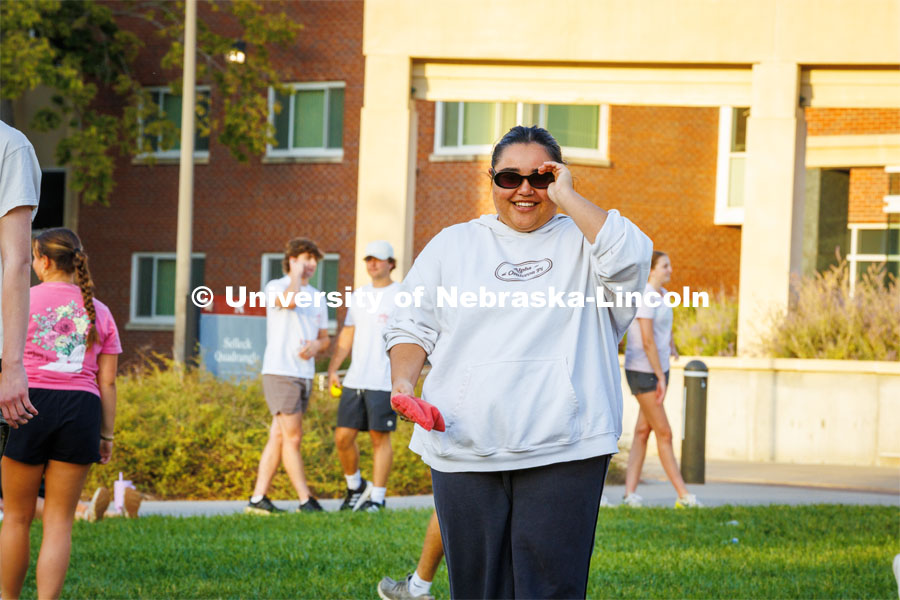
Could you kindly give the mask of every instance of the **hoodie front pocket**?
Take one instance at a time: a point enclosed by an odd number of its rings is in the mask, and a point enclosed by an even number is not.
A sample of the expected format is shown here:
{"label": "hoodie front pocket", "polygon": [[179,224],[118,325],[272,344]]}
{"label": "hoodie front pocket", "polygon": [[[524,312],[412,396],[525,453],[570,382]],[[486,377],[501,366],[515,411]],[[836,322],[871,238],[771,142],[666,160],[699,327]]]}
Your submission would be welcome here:
{"label": "hoodie front pocket", "polygon": [[577,399],[563,358],[500,361],[475,365],[467,369],[458,401],[454,407],[447,431],[456,446],[468,449],[479,455],[486,456],[500,451],[519,452],[531,450],[546,446],[568,444],[578,439]]}

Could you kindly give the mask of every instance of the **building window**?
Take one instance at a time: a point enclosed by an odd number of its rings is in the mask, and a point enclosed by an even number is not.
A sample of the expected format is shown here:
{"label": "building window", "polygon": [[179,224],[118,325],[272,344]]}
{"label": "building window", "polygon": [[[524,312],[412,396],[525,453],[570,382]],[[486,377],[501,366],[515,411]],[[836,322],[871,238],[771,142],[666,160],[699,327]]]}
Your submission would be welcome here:
{"label": "building window", "polygon": [[[273,88],[269,88],[269,110],[270,122],[274,125],[276,145],[268,145],[267,156],[274,157],[288,156],[307,157],[343,157],[343,148],[344,82],[327,82],[323,83],[296,83],[288,85],[291,91],[289,95],[278,94]],[[276,101],[280,107],[280,111],[275,111]]]}
{"label": "building window", "polygon": [[[338,275],[339,253],[325,253],[316,270],[308,283],[318,290],[328,293],[338,290]],[[262,257],[261,282],[260,290],[264,290],[267,283],[284,276],[282,265],[284,253],[264,253]],[[328,307],[328,327],[330,332],[335,333],[337,326],[337,307]]]}
{"label": "building window", "polygon": [[[140,121],[140,131],[143,142],[138,149],[140,154],[148,154],[158,158],[180,158],[180,131],[182,111],[182,97],[174,94],[166,87],[153,87],[147,89],[157,106],[158,111],[157,116]],[[196,90],[197,109],[194,140],[194,158],[209,158],[209,130],[210,90],[208,86],[198,86]],[[153,124],[162,121],[168,121],[174,125],[176,133],[173,139],[169,139],[162,132],[154,131]]]}
{"label": "building window", "polygon": [[746,156],[746,133],[749,108],[724,106],[720,108],[716,199],[715,224],[724,225],[742,225],[744,218],[744,191]]}
{"label": "building window", "polygon": [[38,211],[32,223],[32,230],[36,233],[42,230],[58,227],[63,227],[65,223],[65,206],[66,170],[57,168],[44,168],[42,172],[40,194]]}
{"label": "building window", "polygon": [[[176,253],[134,253],[132,260],[130,321],[136,323],[173,325],[175,310],[175,285]],[[192,254],[191,266],[190,289],[203,285],[205,260],[203,254]]]}
{"label": "building window", "polygon": [[851,251],[847,257],[851,274],[850,283],[851,295],[855,288],[855,283],[874,265],[884,265],[885,274],[900,278],[900,223],[872,223],[868,224],[849,224],[851,235],[850,245]]}
{"label": "building window", "polygon": [[890,215],[896,214],[900,214],[900,165],[889,165],[884,168],[888,176],[888,193],[884,198],[885,205],[884,212]]}
{"label": "building window", "polygon": [[435,154],[452,155],[489,155],[493,145],[514,125],[537,125],[548,130],[559,142],[566,158],[606,159],[608,152],[608,132],[609,110],[607,105],[569,105],[513,103],[451,102],[436,102]]}

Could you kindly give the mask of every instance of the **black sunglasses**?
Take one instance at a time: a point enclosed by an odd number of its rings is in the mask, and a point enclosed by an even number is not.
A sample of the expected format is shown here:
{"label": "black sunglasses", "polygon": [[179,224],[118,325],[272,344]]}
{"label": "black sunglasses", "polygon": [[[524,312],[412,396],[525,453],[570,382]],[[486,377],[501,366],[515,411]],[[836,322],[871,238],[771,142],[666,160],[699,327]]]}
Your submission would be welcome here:
{"label": "black sunglasses", "polygon": [[555,179],[554,175],[551,170],[544,173],[534,172],[526,176],[524,176],[514,171],[507,171],[493,172],[492,180],[498,187],[506,189],[515,189],[519,187],[524,179],[527,179],[531,187],[537,189],[546,189]]}

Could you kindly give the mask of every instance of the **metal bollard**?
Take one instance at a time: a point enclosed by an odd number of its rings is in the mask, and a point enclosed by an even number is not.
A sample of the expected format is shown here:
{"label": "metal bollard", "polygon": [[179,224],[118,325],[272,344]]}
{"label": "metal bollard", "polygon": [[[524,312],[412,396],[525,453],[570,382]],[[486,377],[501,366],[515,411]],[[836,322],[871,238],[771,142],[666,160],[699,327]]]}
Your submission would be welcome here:
{"label": "metal bollard", "polygon": [[705,484],[705,447],[706,425],[707,389],[708,368],[702,361],[693,360],[684,367],[683,417],[681,467],[681,472],[685,483]]}

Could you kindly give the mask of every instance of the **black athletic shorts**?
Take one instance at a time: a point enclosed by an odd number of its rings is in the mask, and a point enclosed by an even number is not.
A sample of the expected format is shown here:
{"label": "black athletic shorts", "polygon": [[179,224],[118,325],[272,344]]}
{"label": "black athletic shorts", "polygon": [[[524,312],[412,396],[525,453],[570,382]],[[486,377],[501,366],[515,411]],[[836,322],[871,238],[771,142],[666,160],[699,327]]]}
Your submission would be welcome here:
{"label": "black athletic shorts", "polygon": [[33,465],[44,464],[49,460],[80,464],[89,464],[100,460],[99,450],[101,417],[101,402],[98,395],[85,391],[60,390],[29,388],[29,399],[38,412],[28,423],[10,431],[4,455],[20,462]]}
{"label": "black athletic shorts", "polygon": [[[657,390],[658,379],[654,373],[649,373],[636,371],[626,370],[626,378],[630,389],[633,395],[637,395]],[[664,373],[667,386],[669,381],[669,370]]]}
{"label": "black athletic shorts", "polygon": [[396,430],[397,417],[396,413],[391,407],[390,401],[391,393],[386,391],[361,390],[344,387],[342,393],[338,411],[337,426],[364,431],[372,431],[389,432]]}

